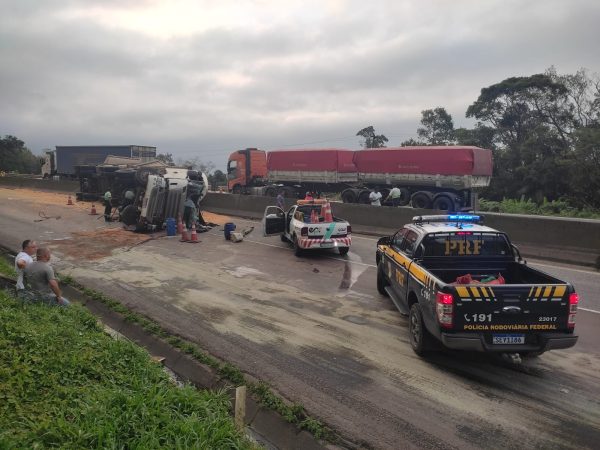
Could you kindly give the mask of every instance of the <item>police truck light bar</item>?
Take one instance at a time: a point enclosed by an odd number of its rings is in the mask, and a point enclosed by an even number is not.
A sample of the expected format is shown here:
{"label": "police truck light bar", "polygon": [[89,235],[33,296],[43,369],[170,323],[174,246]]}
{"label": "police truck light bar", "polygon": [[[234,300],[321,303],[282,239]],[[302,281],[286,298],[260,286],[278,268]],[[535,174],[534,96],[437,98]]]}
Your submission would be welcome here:
{"label": "police truck light bar", "polygon": [[483,223],[483,216],[479,215],[463,214],[452,214],[450,215],[434,215],[414,216],[412,220],[414,224],[415,223],[420,223],[427,222],[431,223],[436,222],[456,222]]}

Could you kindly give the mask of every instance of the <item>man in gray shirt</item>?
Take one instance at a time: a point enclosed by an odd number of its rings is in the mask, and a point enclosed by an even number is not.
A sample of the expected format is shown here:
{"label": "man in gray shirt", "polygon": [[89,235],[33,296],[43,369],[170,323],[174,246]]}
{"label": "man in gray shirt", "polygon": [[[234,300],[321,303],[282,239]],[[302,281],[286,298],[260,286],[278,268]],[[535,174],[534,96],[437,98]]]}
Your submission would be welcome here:
{"label": "man in gray shirt", "polygon": [[51,256],[50,250],[44,246],[37,249],[37,260],[26,267],[24,273],[28,288],[28,292],[26,298],[34,302],[39,302],[54,306],[69,306],[70,302],[63,297],[52,267],[48,263]]}

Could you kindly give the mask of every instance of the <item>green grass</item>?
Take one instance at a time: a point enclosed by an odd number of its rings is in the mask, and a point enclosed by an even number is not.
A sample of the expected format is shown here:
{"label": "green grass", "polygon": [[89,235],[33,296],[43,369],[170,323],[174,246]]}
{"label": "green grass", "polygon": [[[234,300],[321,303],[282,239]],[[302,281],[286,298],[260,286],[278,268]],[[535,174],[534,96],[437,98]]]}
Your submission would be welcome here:
{"label": "green grass", "polygon": [[92,315],[77,305],[67,309],[24,304],[0,290],[0,449],[27,448],[167,448],[242,449],[254,448],[236,430],[229,414],[229,400],[226,392],[201,391],[189,386],[178,388],[157,363],[151,361],[146,352],[128,341],[112,339],[101,329]]}
{"label": "green grass", "polygon": [[5,258],[1,257],[0,258],[0,273],[12,277],[16,277],[16,272],[14,268],[14,265],[9,263]]}
{"label": "green grass", "polygon": [[491,201],[483,199],[479,199],[480,211],[498,212],[512,214],[523,214],[579,218],[600,219],[600,211],[589,209],[579,209],[572,207],[567,201],[559,200],[549,201],[545,200],[540,204],[536,203],[529,199],[504,199],[501,201]]}
{"label": "green grass", "polygon": [[[122,315],[127,321],[138,324],[148,332],[164,340],[174,347],[187,354],[199,362],[208,366],[215,370],[221,378],[236,386],[246,385],[251,394],[264,406],[278,412],[284,419],[309,432],[319,439],[324,439],[334,443],[339,440],[335,432],[320,421],[308,415],[301,404],[295,403],[290,404],[275,394],[265,382],[250,382],[238,368],[228,363],[223,363],[210,355],[194,343],[185,340],[178,336],[170,334],[157,323],[129,310],[119,302],[99,292],[85,287],[74,280],[69,276],[59,276],[61,282],[72,286],[84,293],[88,297],[102,303],[112,310]],[[2,265],[0,263],[0,271],[5,273]],[[0,442],[0,450],[2,450],[2,446]]]}

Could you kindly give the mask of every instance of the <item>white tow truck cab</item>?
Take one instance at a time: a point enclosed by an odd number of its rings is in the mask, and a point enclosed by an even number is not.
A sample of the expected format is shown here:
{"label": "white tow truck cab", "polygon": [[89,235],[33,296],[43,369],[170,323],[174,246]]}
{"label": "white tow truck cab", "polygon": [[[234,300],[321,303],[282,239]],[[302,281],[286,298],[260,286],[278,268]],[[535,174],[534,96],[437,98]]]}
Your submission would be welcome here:
{"label": "white tow truck cab", "polygon": [[317,199],[315,200],[300,200],[286,212],[276,206],[267,206],[262,220],[263,236],[281,235],[282,241],[291,243],[296,256],[300,256],[305,250],[320,249],[330,249],[337,248],[341,255],[347,254],[351,244],[351,226],[347,221],[332,216],[330,203],[326,200]]}

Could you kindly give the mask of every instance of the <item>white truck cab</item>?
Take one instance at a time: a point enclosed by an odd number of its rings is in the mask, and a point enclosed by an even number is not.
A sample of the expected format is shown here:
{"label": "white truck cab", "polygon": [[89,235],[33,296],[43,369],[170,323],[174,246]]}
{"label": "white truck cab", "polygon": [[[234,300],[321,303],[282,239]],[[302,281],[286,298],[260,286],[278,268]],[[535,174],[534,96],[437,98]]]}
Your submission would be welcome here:
{"label": "white truck cab", "polygon": [[263,236],[281,235],[281,240],[292,244],[296,256],[300,256],[305,250],[320,249],[330,249],[337,248],[341,255],[347,254],[351,244],[351,226],[347,221],[334,217],[331,212],[331,206],[327,200],[300,200],[286,212],[276,206],[267,206],[262,220]]}

